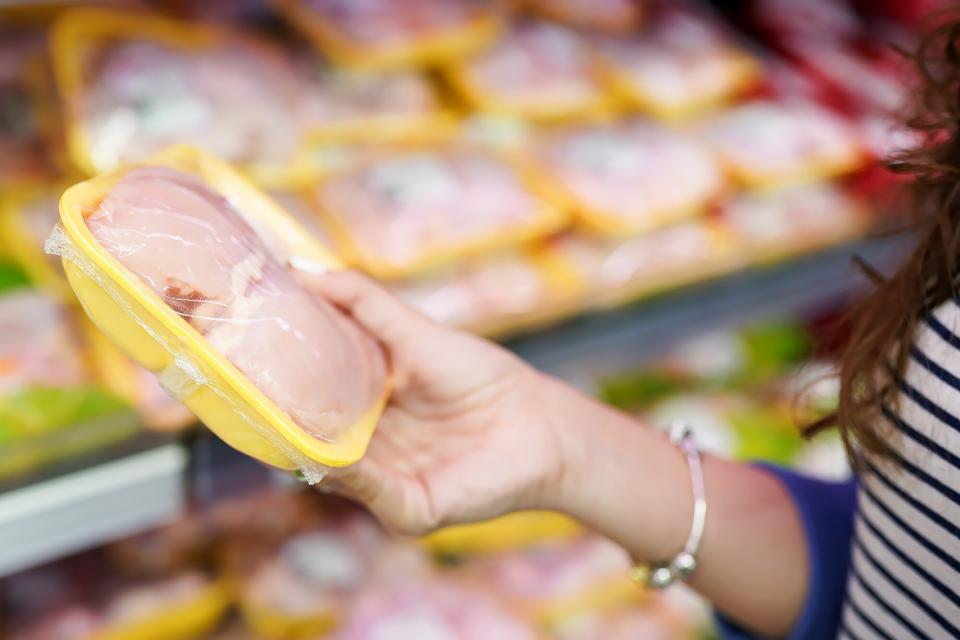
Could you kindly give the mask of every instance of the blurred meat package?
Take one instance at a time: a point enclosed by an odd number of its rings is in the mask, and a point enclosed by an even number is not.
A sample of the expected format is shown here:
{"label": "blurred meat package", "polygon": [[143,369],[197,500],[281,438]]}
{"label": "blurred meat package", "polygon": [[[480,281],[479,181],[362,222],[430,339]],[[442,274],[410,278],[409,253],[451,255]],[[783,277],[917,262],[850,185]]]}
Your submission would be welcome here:
{"label": "blurred meat package", "polygon": [[576,32],[563,26],[541,21],[531,20],[514,23],[500,40],[487,49],[471,57],[445,65],[445,77],[470,105],[481,112],[546,120],[566,120],[591,117],[608,113],[610,105],[608,97],[597,73],[587,41]]}
{"label": "blurred meat package", "polygon": [[268,42],[225,28],[181,22],[157,16],[95,9],[79,9],[62,15],[53,32],[54,63],[60,92],[66,104],[70,150],[76,164],[91,174],[111,170],[119,165],[139,160],[174,143],[192,143],[244,167],[267,184],[281,184],[290,180],[306,128],[301,110],[303,78],[285,53]]}
{"label": "blurred meat package", "polygon": [[720,166],[706,148],[693,138],[644,119],[635,119],[617,123],[575,126],[546,133],[536,141],[530,154],[537,170],[559,202],[570,204],[583,224],[593,231],[618,235],[626,235],[654,229],[701,213],[726,188],[726,179]]}
{"label": "blurred meat package", "polygon": [[605,78],[617,95],[631,104],[663,120],[675,120],[687,117],[726,102],[750,89],[760,80],[761,68],[759,62],[746,52],[716,24],[707,17],[683,10],[667,11],[659,15],[638,34],[619,37],[601,37],[596,40]]}
{"label": "blurred meat package", "polygon": [[706,119],[701,125],[701,130],[723,163],[744,186],[755,188],[767,188],[819,178],[830,178],[850,173],[866,165],[869,158],[858,130],[845,119],[809,101],[797,100],[772,101],[754,100],[737,106]]}
{"label": "blurred meat package", "polygon": [[[160,376],[166,387],[231,444],[266,461],[284,466],[298,463],[347,464],[361,457],[387,394],[388,366],[378,343],[339,310],[301,286],[287,262],[303,254],[320,266],[330,255],[290,217],[221,162],[191,149],[179,148],[158,156],[156,160],[78,185],[65,194],[62,218],[66,230],[60,250],[77,296],[106,335]],[[118,327],[118,320],[104,304],[94,307],[85,296],[104,294],[116,305],[136,307],[126,312],[140,331]],[[91,262],[107,273],[88,283]]]}
{"label": "blurred meat package", "polygon": [[354,68],[383,69],[427,64],[462,55],[483,46],[499,31],[501,18],[494,3],[483,0],[409,0],[399,3],[391,0],[278,0],[277,7],[321,49],[330,54],[338,64]]}
{"label": "blurred meat package", "polygon": [[523,4],[544,17],[562,22],[574,27],[613,33],[629,32],[639,26],[644,16],[645,0],[526,0]]}
{"label": "blurred meat package", "polygon": [[390,154],[320,183],[312,192],[311,196],[341,254],[351,262],[380,277],[394,278],[405,276],[462,256],[513,245],[545,235],[563,225],[566,220],[565,212],[540,196],[529,179],[509,163],[489,153],[459,148],[439,148]]}

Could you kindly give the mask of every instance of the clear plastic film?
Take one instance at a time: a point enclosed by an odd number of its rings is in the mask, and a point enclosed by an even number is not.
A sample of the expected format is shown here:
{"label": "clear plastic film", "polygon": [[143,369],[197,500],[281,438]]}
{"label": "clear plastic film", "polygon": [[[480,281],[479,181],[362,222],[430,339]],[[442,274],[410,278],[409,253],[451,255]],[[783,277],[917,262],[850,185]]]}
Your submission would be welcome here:
{"label": "clear plastic film", "polygon": [[383,69],[424,65],[467,53],[485,45],[500,29],[500,19],[495,4],[481,0],[410,0],[400,3],[388,0],[279,0],[277,4],[280,11],[321,49],[330,54],[338,64],[356,68]]}
{"label": "clear plastic film", "polygon": [[72,286],[91,317],[110,338],[157,375],[162,385],[230,444],[269,463],[288,468],[298,465],[310,481],[319,481],[326,466],[348,465],[361,458],[387,394],[390,373],[378,343],[339,310],[302,287],[286,264],[296,255],[322,264],[330,257],[288,215],[246,184],[224,164],[191,149],[176,148],[145,164],[68,189],[61,206],[63,226],[50,237],[47,249],[62,256]]}
{"label": "clear plastic film", "polygon": [[497,43],[476,55],[447,65],[444,75],[466,101],[479,111],[552,121],[597,117],[611,112],[611,102],[593,64],[593,55],[586,40],[576,32],[559,25],[540,21],[522,21],[514,23]]}
{"label": "clear plastic film", "polygon": [[575,126],[544,133],[532,147],[530,155],[536,167],[560,201],[570,202],[585,225],[595,231],[614,234],[632,234],[650,230],[700,213],[727,187],[724,172],[706,147],[687,135],[641,118],[621,122]]}
{"label": "clear plastic film", "polygon": [[261,181],[275,185],[295,180],[296,164],[306,128],[301,113],[304,79],[290,59],[266,42],[211,26],[193,25],[163,18],[101,9],[82,9],[67,13],[57,22],[54,32],[54,62],[60,91],[66,101],[71,152],[76,163],[90,174],[111,170],[124,163],[138,161],[172,144],[188,143],[197,145],[246,168]]}
{"label": "clear plastic film", "polygon": [[604,77],[618,95],[628,102],[662,119],[673,120],[689,116],[726,101],[754,86],[760,79],[760,65],[707,17],[683,9],[665,11],[640,33],[632,36],[599,38],[598,44]]}
{"label": "clear plastic film", "polygon": [[708,119],[701,124],[701,131],[718,156],[742,184],[755,188],[768,188],[846,174],[862,167],[869,159],[859,132],[849,123],[833,113],[809,101],[781,101],[756,100],[732,108]]}
{"label": "clear plastic film", "polygon": [[392,278],[406,276],[460,256],[516,244],[548,233],[562,226],[566,219],[565,213],[541,196],[527,177],[511,164],[487,152],[458,148],[444,148],[394,153],[333,177],[317,186],[311,195],[342,255],[377,276]]}

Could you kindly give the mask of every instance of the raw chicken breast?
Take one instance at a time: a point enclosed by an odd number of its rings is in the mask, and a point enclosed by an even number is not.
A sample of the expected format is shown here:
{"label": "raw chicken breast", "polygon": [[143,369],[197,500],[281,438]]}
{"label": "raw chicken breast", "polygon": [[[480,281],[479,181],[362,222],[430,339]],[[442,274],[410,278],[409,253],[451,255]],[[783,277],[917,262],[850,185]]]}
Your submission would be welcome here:
{"label": "raw chicken breast", "polygon": [[71,387],[87,382],[88,376],[74,330],[70,323],[67,311],[55,300],[33,290],[23,290],[5,294],[0,299],[0,397],[30,387]]}
{"label": "raw chicken breast", "polygon": [[588,223],[597,225],[604,230],[643,231],[697,213],[726,186],[723,173],[708,151],[689,137],[645,120],[632,120],[621,123],[570,128],[544,137],[534,148],[536,162],[560,189],[569,194]]}
{"label": "raw chicken breast", "polygon": [[188,142],[200,146],[232,162],[248,165],[288,162],[297,149],[302,133],[300,79],[295,69],[281,54],[237,38],[215,48],[197,51],[179,50],[149,41],[124,41],[104,46],[89,69],[87,95],[81,96],[92,142],[92,162],[99,170],[106,170],[124,162],[136,161],[170,144]]}
{"label": "raw chicken breast", "polygon": [[331,637],[335,640],[407,640],[414,638],[421,640],[534,640],[540,636],[534,627],[513,614],[487,593],[466,588],[454,582],[437,580],[432,582],[408,583],[401,582],[388,588],[371,590],[353,601],[341,629]]}
{"label": "raw chicken breast", "polygon": [[386,384],[386,364],[381,350],[374,340],[335,308],[301,288],[290,271],[268,250],[265,242],[228,201],[208,189],[197,178],[168,168],[143,167],[128,171],[86,221],[96,240],[186,320],[304,430],[321,440],[334,441],[376,404]]}
{"label": "raw chicken breast", "polygon": [[392,156],[357,170],[337,176],[319,186],[315,194],[320,205],[336,226],[341,226],[368,269],[376,270],[372,263],[401,271],[409,270],[420,262],[440,253],[455,253],[457,248],[487,241],[539,224],[544,212],[544,202],[531,192],[512,168],[487,153],[462,150],[413,152]]}

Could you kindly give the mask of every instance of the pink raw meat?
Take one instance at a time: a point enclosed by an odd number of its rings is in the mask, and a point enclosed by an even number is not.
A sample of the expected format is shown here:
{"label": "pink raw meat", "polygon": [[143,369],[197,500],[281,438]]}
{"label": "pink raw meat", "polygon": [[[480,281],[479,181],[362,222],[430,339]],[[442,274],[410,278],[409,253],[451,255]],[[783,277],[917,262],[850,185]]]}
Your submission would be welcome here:
{"label": "pink raw meat", "polygon": [[168,168],[146,167],[131,170],[117,183],[95,212],[87,218],[88,227],[101,245],[159,295],[298,424],[314,437],[333,442],[374,405],[386,385],[386,363],[377,343],[331,305],[304,290],[262,239],[231,204],[191,176]]}

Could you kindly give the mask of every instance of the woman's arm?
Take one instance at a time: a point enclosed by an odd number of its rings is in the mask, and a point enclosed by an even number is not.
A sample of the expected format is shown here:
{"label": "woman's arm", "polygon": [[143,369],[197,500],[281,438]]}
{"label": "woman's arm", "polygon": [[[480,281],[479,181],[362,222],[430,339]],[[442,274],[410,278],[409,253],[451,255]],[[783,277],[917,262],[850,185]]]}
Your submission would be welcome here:
{"label": "woman's arm", "polygon": [[[545,493],[542,506],[567,512],[623,545],[640,561],[668,560],[683,548],[693,519],[693,491],[685,456],[660,432],[600,404],[555,381],[544,379],[546,403],[558,432],[563,434],[564,473]],[[807,549],[803,528],[793,501],[781,481],[765,468],[704,456],[704,475],[708,507],[705,531],[691,584],[731,619],[765,635],[780,636],[788,633],[803,607],[809,583]]]}
{"label": "woman's arm", "polygon": [[[521,509],[552,509],[566,512],[625,546],[639,562],[668,560],[682,548],[692,523],[693,493],[685,459],[663,434],[536,371],[497,345],[436,325],[400,303],[371,282],[353,273],[303,275],[305,283],[340,306],[383,343],[393,365],[396,387],[366,455],[356,466],[332,471],[330,488],[366,504],[388,527],[402,533],[422,533],[444,525],[481,520]],[[734,621],[767,636],[788,633],[803,609],[811,579],[805,531],[815,531],[800,516],[786,484],[771,470],[706,456],[704,468],[708,507],[705,532],[691,584]],[[839,511],[851,511],[846,502]]]}

